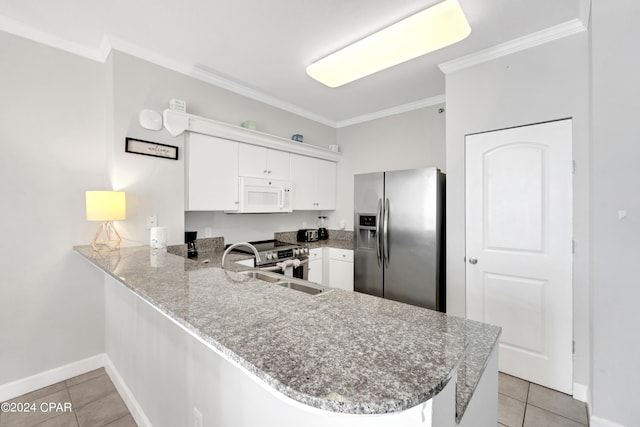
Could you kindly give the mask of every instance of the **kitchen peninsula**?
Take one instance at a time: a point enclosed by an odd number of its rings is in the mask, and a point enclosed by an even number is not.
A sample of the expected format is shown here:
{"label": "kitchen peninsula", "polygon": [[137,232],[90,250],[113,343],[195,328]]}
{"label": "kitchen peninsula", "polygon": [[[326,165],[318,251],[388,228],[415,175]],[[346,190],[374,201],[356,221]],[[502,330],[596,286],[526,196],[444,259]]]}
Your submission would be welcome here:
{"label": "kitchen peninsula", "polygon": [[246,279],[220,268],[220,257],[214,256],[205,264],[167,253],[153,254],[148,247],[124,248],[110,255],[95,254],[87,245],[74,250],[105,272],[106,353],[149,422],[155,426],[192,425],[200,416],[206,425],[409,426],[495,426],[497,421],[497,345],[499,328],[367,295],[335,289],[314,296],[254,279]]}

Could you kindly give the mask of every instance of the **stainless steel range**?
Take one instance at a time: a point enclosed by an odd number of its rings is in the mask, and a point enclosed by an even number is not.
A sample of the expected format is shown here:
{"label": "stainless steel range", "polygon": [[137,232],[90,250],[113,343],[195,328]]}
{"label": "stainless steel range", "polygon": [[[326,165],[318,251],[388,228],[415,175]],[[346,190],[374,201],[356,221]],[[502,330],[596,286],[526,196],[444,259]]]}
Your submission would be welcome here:
{"label": "stainless steel range", "polygon": [[[294,277],[304,279],[308,279],[308,248],[294,243],[283,242],[276,240],[264,240],[262,241],[248,242],[258,250],[260,261],[255,264],[256,268],[274,271],[289,275],[289,273]],[[234,250],[252,255],[255,254],[247,247],[241,246],[234,249]],[[280,269],[278,265],[285,267]]]}

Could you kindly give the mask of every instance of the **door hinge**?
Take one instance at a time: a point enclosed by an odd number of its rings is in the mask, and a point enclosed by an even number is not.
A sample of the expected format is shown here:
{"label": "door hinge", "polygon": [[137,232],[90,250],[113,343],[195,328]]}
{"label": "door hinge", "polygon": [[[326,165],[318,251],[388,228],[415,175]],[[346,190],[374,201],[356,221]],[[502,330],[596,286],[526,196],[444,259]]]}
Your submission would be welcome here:
{"label": "door hinge", "polygon": [[576,170],[576,161],[574,160],[572,160],[572,173],[575,174]]}
{"label": "door hinge", "polygon": [[572,343],[572,354],[576,355],[575,354],[575,340],[573,340]]}
{"label": "door hinge", "polygon": [[576,252],[576,242],[573,238],[572,240],[572,254],[575,254]]}

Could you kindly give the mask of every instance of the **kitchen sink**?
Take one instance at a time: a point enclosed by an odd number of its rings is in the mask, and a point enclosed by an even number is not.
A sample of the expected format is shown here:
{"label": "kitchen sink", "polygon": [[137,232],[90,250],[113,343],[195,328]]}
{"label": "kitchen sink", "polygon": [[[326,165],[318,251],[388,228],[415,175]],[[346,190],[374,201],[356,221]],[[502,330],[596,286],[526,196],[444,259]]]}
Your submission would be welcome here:
{"label": "kitchen sink", "polygon": [[251,270],[238,273],[238,275],[249,279],[253,278],[284,287],[312,295],[317,295],[326,291],[321,287],[317,287],[304,284],[297,281],[291,281],[285,276],[275,273],[269,273],[256,270]]}
{"label": "kitchen sink", "polygon": [[283,280],[281,275],[279,278],[278,275],[270,274],[255,270],[245,271],[238,273],[241,276],[249,279],[253,278],[271,283],[275,283]]}
{"label": "kitchen sink", "polygon": [[306,293],[313,295],[316,295],[324,292],[323,289],[305,285],[300,283],[285,281],[279,281],[274,284],[285,287]]}

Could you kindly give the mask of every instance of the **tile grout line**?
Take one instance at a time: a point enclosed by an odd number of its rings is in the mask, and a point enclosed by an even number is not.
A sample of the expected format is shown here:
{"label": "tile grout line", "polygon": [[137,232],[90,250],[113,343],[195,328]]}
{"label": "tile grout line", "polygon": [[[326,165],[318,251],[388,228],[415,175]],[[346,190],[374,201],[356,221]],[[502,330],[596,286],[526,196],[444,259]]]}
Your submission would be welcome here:
{"label": "tile grout line", "polygon": [[116,419],[109,422],[107,425],[112,424],[124,418],[125,418],[130,415],[130,412],[128,412],[128,413],[119,418]]}
{"label": "tile grout line", "polygon": [[526,398],[525,399],[525,407],[523,415],[522,423],[522,427],[524,427],[524,425],[526,418],[527,410],[529,403],[529,398],[531,386],[531,382],[528,382]]}
{"label": "tile grout line", "polygon": [[71,396],[71,394],[67,380],[64,381],[69,397],[69,401],[70,400],[72,404],[74,419],[75,417],[77,427],[80,427],[80,424],[78,419],[77,412],[75,405]]}
{"label": "tile grout line", "polygon": [[[549,413],[562,418],[586,427],[588,425],[581,422],[565,416],[561,414],[555,412],[527,402],[527,406],[531,405],[531,406],[541,410],[545,412]],[[526,408],[525,411],[526,413]]]}

